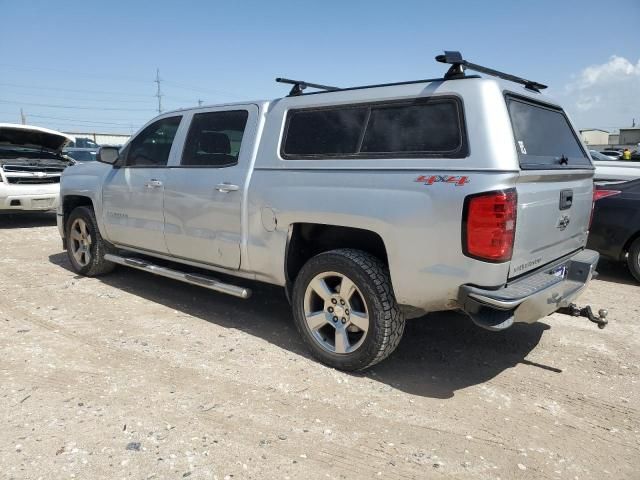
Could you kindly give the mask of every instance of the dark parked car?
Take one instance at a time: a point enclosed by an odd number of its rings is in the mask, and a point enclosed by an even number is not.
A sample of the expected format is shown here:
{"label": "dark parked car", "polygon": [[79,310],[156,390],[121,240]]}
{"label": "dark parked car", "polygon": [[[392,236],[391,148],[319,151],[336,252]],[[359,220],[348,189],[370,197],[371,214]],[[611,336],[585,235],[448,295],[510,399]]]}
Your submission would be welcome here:
{"label": "dark parked car", "polygon": [[595,207],[593,213],[593,221],[590,231],[587,247],[598,251],[602,257],[615,261],[625,261],[634,277],[640,282],[640,179],[623,183],[598,186],[595,193]]}
{"label": "dark parked car", "polygon": [[78,162],[86,162],[95,161],[96,157],[97,149],[83,148],[68,148],[63,151],[63,153],[72,158]]}
{"label": "dark parked car", "polygon": [[81,148],[98,149],[100,145],[99,145],[94,141],[89,138],[83,137],[75,137],[75,142],[70,142],[67,146],[67,148]]}

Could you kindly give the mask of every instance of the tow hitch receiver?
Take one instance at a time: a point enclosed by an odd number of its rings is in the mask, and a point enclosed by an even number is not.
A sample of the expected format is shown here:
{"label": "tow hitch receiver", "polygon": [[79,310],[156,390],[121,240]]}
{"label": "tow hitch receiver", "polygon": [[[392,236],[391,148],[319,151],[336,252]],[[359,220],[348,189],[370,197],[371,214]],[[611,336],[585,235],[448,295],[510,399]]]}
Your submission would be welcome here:
{"label": "tow hitch receiver", "polygon": [[597,324],[599,329],[603,329],[608,324],[608,320],[606,318],[609,312],[605,309],[600,309],[597,316],[592,312],[591,306],[580,308],[572,302],[569,306],[560,308],[557,312],[568,315],[578,317],[586,317],[592,322]]}

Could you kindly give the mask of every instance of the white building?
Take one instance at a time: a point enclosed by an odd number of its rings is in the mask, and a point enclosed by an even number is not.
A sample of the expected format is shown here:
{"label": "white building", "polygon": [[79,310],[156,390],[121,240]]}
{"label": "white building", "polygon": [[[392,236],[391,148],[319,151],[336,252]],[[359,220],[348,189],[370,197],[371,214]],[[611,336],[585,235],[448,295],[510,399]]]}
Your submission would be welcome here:
{"label": "white building", "polygon": [[633,127],[629,128],[620,128],[619,145],[630,145],[632,146],[640,144],[640,127]]}
{"label": "white building", "polygon": [[99,145],[123,145],[130,137],[130,135],[126,134],[101,133],[89,132],[64,132],[66,133],[76,138],[76,139],[87,138]]}
{"label": "white building", "polygon": [[580,131],[580,135],[583,141],[587,145],[609,145],[609,132],[605,130],[597,129],[584,129]]}

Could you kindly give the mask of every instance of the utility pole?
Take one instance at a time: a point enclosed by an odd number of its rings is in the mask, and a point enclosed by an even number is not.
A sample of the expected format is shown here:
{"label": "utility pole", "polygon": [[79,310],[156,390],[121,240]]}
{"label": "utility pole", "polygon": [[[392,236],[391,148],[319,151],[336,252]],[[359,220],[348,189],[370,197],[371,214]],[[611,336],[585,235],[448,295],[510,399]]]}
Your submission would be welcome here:
{"label": "utility pole", "polygon": [[160,114],[162,111],[162,98],[163,94],[161,92],[161,79],[159,75],[159,69],[157,69],[156,80],[153,82],[157,83],[157,92],[155,96],[157,97],[158,101],[158,113]]}
{"label": "utility pole", "polygon": [[203,100],[199,99],[196,101],[198,102],[198,106],[202,106],[203,102]]}
{"label": "utility pole", "polygon": [[26,117],[24,113],[22,107],[20,110],[21,122],[24,126],[26,123]]}

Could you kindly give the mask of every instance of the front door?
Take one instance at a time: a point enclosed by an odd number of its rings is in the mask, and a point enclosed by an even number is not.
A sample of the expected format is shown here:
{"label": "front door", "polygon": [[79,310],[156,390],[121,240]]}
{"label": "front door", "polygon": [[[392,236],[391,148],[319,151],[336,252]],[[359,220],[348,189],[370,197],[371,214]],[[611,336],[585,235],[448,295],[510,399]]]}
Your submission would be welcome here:
{"label": "front door", "polygon": [[258,109],[255,105],[198,110],[194,114],[185,140],[180,162],[168,170],[164,192],[165,238],[170,255],[231,269],[238,269],[240,265],[242,198],[254,143]]}
{"label": "front door", "polygon": [[167,254],[167,249],[163,234],[164,227],[163,206],[163,194],[167,171],[167,165],[175,136],[181,120],[182,116],[171,116],[159,120],[149,125],[136,136],[121,153],[122,158],[117,161],[119,165],[110,172],[103,185],[103,219],[108,240],[114,243]]}

